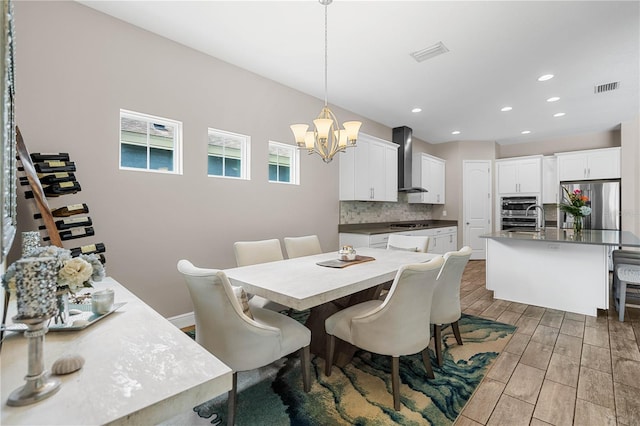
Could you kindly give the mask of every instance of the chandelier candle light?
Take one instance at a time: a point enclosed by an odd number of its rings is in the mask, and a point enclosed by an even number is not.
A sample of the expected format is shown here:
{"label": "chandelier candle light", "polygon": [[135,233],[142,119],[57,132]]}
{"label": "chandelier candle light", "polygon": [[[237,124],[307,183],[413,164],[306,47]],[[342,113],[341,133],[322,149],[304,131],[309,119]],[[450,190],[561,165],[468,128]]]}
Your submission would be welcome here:
{"label": "chandelier candle light", "polygon": [[299,148],[306,148],[309,154],[315,153],[321,156],[325,163],[331,162],[336,153],[342,152],[348,147],[355,147],[359,130],[362,123],[358,121],[351,121],[343,123],[345,128],[341,129],[338,121],[328,106],[327,94],[327,7],[333,0],[319,0],[320,4],[325,5],[325,57],[324,80],[324,106],[318,116],[313,122],[315,126],[315,131],[307,131],[310,125],[304,124],[295,124],[290,126],[291,130],[293,131],[296,143]]}

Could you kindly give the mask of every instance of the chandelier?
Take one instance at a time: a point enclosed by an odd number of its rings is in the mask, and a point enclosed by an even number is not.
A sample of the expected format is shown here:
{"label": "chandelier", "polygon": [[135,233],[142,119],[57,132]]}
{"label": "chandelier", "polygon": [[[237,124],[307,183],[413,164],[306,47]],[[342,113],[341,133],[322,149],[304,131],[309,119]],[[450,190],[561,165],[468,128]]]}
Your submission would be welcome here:
{"label": "chandelier", "polygon": [[307,131],[310,125],[304,124],[295,124],[290,126],[295,138],[298,148],[307,150],[309,155],[315,153],[321,156],[325,163],[331,162],[336,153],[345,151],[346,147],[355,147],[359,129],[362,123],[358,121],[351,121],[343,123],[345,128],[341,129],[338,121],[328,106],[327,96],[327,7],[333,0],[319,0],[320,4],[325,5],[325,40],[324,95],[324,106],[315,120],[313,120],[315,127],[315,131]]}

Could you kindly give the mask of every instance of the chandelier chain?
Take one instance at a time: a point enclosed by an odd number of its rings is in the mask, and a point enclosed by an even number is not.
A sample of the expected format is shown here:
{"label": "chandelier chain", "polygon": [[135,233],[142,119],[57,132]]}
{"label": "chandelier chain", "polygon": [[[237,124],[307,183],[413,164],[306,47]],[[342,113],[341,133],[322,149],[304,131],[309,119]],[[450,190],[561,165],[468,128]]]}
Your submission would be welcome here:
{"label": "chandelier chain", "polygon": [[328,104],[328,76],[327,78],[328,72],[328,28],[327,30],[328,24],[328,4],[325,4],[325,30],[324,35],[325,51],[324,60],[325,58],[324,75],[324,95],[325,106],[329,105]]}

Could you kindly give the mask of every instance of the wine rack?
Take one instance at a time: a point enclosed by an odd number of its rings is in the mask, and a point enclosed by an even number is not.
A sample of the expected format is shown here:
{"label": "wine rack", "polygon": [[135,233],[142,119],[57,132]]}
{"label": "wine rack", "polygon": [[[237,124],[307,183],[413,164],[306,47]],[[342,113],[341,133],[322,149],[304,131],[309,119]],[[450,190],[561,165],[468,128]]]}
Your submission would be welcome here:
{"label": "wine rack", "polygon": [[[44,230],[46,234],[43,239],[58,247],[63,247],[63,241],[70,241],[74,242],[78,239],[95,236],[92,219],[86,215],[90,211],[86,203],[72,204],[54,209],[50,209],[47,197],[61,197],[75,194],[81,191],[81,187],[75,178],[76,164],[70,160],[68,153],[46,154],[35,153],[30,155],[19,129],[16,125],[16,146],[19,160],[22,166],[17,169],[25,174],[19,177],[19,184],[25,186],[29,185],[30,189],[24,191],[25,198],[34,200],[38,212],[33,215],[34,219],[41,222],[37,229]],[[104,252],[106,251],[104,243],[99,242],[80,246],[67,247],[71,252],[72,256],[95,253],[99,255],[101,262],[105,262]]]}

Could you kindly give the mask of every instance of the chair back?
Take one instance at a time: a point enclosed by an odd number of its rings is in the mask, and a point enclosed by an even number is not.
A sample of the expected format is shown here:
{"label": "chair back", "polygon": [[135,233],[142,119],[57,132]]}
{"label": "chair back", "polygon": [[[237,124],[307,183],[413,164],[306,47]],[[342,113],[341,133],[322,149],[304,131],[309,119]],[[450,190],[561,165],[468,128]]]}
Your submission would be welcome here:
{"label": "chair back", "polygon": [[387,246],[387,249],[405,250],[409,251],[422,252],[426,253],[428,249],[429,241],[429,236],[410,236],[393,233],[389,235]]}
{"label": "chair back", "polygon": [[431,324],[448,324],[456,321],[461,317],[460,296],[460,287],[462,275],[472,253],[471,247],[466,246],[457,251],[449,252],[444,255],[444,264],[438,276],[437,281],[438,285],[435,290],[433,298],[433,306],[431,312]]}
{"label": "chair back", "polygon": [[402,266],[398,271],[391,287],[384,301],[379,306],[360,315],[353,317],[351,325],[354,344],[359,347],[380,354],[395,356],[414,354],[421,351],[428,346],[430,338],[430,331],[429,322],[432,296],[436,285],[436,279],[443,263],[443,256],[438,256],[428,262]]}
{"label": "chair back", "polygon": [[196,331],[196,342],[206,349],[235,371],[245,371],[263,366],[280,357],[280,330],[257,322],[243,314],[241,306],[224,271],[219,270],[198,268],[187,260],[180,260],[177,265],[178,270],[184,277],[194,308]]}
{"label": "chair back", "polygon": [[238,242],[234,243],[234,249],[237,265],[238,266],[244,266],[282,260],[284,259],[279,239],[268,239],[270,240],[247,241]]}
{"label": "chair back", "polygon": [[288,258],[294,258],[318,254],[323,253],[317,235],[308,235],[310,236],[292,237],[284,237],[284,243]]}

